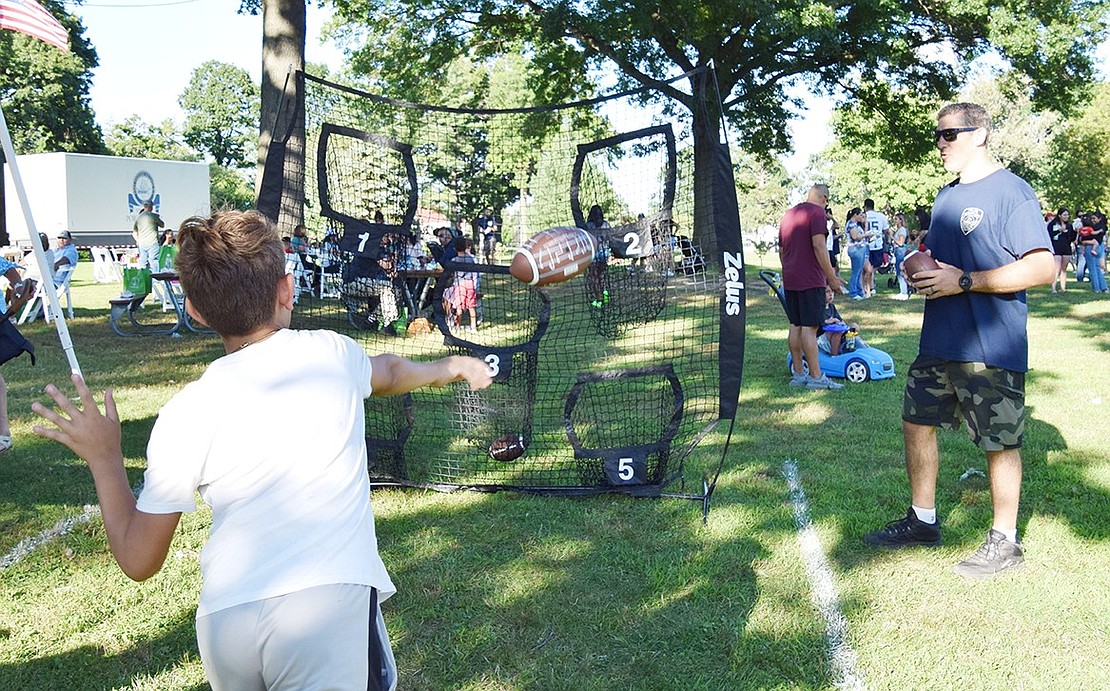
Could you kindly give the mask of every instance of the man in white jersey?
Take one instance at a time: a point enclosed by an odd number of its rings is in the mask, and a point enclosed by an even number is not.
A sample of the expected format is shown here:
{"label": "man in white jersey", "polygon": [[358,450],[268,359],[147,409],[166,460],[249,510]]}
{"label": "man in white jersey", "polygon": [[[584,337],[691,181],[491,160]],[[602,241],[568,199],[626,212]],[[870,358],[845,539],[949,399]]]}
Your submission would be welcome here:
{"label": "man in white jersey", "polygon": [[[87,462],[93,474],[111,551],[125,574],[138,581],[151,577],[162,567],[181,513],[195,510],[195,492],[212,508],[212,527],[201,557],[202,586],[196,622],[199,651],[213,691],[331,689],[353,691],[392,689],[396,684],[396,669],[379,604],[396,591],[378,553],[366,465],[364,398],[372,395],[398,395],[419,387],[465,380],[475,389],[491,384],[489,367],[477,358],[455,356],[420,364],[387,353],[369,357],[355,341],[330,331],[302,331],[289,329],[294,297],[293,275],[286,274],[282,242],[270,223],[256,212],[227,212],[208,219],[188,218],[179,229],[176,263],[190,316],[218,331],[226,352],[161,408],[149,441],[143,488],[136,502],[124,470],[119,417],[110,388],[104,395],[104,415],[80,376],[72,376],[82,407],[51,385],[46,388],[57,407],[56,411],[35,402],[33,410],[54,425],[34,427],[37,434],[63,443]],[[281,425],[296,410],[299,432],[291,434]]]}
{"label": "man in white jersey", "polygon": [[889,221],[885,214],[874,210],[875,202],[869,198],[864,200],[865,221],[864,228],[870,239],[868,247],[869,251],[869,261],[873,270],[869,273],[869,285],[865,287],[867,295],[874,295],[876,291],[875,273],[884,262],[884,250],[886,239],[890,226]]}

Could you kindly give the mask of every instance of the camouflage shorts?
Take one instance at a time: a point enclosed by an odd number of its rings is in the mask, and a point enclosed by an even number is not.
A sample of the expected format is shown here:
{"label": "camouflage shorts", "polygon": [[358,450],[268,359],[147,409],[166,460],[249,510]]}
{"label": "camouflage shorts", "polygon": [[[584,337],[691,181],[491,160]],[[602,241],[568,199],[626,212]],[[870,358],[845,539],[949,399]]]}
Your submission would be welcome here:
{"label": "camouflage shorts", "polygon": [[919,357],[909,368],[903,406],[903,420],[911,423],[957,430],[962,422],[966,420],[970,439],[986,452],[1021,448],[1024,428],[1024,373],[988,366],[982,363],[953,362],[930,357]]}

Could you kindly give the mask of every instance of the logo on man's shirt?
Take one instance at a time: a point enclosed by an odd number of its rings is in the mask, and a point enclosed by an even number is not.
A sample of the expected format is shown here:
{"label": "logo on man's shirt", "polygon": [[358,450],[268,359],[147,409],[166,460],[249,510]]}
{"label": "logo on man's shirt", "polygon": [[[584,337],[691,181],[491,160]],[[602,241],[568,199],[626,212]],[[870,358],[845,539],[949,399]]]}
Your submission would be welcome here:
{"label": "logo on man's shirt", "polygon": [[983,210],[978,208],[970,207],[963,210],[960,217],[960,225],[962,232],[966,235],[973,231],[980,223],[984,215]]}

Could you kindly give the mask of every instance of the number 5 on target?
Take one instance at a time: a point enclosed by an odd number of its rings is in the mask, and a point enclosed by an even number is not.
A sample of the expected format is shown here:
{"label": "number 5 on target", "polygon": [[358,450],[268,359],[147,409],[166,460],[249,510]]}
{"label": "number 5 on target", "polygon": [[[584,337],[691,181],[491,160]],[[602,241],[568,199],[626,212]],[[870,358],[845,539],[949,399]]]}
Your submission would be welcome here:
{"label": "number 5 on target", "polygon": [[614,458],[605,458],[604,463],[605,474],[610,485],[627,485],[644,484],[646,475],[646,459],[642,457],[621,456]]}

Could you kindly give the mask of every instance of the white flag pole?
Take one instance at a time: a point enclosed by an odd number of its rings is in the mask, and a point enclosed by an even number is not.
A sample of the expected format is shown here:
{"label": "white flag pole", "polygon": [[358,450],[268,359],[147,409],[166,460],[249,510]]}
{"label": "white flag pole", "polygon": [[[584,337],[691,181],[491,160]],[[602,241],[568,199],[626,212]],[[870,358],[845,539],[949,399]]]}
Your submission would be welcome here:
{"label": "white flag pole", "polygon": [[6,161],[24,214],[32,247],[43,283],[42,289],[43,299],[49,301],[50,309],[60,342],[69,362],[71,372],[81,375],[81,371],[53,282],[53,267],[47,262],[32,215],[30,207],[18,168],[14,149],[3,112],[0,107],[0,136]]}

